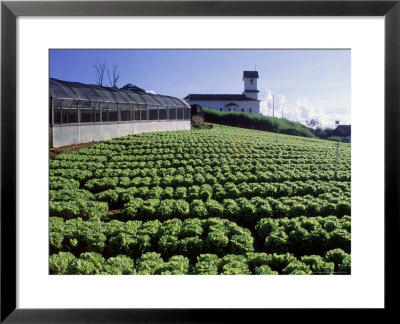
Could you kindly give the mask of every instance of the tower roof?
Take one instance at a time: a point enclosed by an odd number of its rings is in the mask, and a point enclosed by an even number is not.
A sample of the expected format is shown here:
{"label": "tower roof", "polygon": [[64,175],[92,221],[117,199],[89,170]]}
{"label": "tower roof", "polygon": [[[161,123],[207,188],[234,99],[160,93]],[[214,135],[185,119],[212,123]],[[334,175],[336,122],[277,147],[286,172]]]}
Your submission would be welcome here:
{"label": "tower roof", "polygon": [[243,79],[246,78],[259,78],[258,71],[243,71]]}

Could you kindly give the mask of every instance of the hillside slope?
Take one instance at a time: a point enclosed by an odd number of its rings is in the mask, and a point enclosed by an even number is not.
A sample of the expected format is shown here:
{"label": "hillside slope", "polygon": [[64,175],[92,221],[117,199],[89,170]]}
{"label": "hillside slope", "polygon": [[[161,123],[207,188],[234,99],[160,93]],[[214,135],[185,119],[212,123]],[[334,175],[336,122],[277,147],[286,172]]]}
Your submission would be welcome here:
{"label": "hillside slope", "polygon": [[301,136],[305,137],[316,138],[311,129],[299,123],[280,118],[276,118],[260,115],[256,115],[251,113],[239,112],[222,112],[211,109],[203,108],[206,122],[229,126],[274,132],[291,135]]}

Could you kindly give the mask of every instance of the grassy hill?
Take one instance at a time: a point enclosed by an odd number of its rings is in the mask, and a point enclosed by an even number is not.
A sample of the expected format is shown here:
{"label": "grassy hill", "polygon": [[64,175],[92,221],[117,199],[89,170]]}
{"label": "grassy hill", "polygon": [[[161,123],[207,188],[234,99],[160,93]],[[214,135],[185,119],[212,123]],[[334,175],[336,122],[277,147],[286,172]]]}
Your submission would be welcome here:
{"label": "grassy hill", "polygon": [[203,108],[206,122],[224,125],[272,132],[276,132],[284,134],[301,136],[314,138],[316,137],[311,130],[307,127],[298,123],[283,119],[241,112],[222,112],[207,108]]}

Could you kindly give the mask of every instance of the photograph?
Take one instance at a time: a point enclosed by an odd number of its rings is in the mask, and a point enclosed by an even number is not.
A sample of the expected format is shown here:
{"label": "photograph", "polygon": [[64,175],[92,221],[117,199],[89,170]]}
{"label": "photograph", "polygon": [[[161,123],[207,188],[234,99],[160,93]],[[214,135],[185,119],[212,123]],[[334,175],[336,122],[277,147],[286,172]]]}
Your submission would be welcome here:
{"label": "photograph", "polygon": [[49,137],[49,257],[48,270],[50,275],[351,275],[351,49],[73,49],[49,48],[49,57]]}

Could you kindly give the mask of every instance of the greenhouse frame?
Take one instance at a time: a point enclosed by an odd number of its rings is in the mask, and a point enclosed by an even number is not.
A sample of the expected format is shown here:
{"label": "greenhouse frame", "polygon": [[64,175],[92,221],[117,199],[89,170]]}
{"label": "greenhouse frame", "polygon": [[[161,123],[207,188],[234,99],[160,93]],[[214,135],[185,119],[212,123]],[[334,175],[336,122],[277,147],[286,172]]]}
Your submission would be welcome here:
{"label": "greenhouse frame", "polygon": [[128,90],[65,81],[49,78],[49,147],[55,147],[104,140],[127,135],[148,132],[183,130],[190,130],[191,108],[184,100],[169,96],[148,93],[138,87]]}

